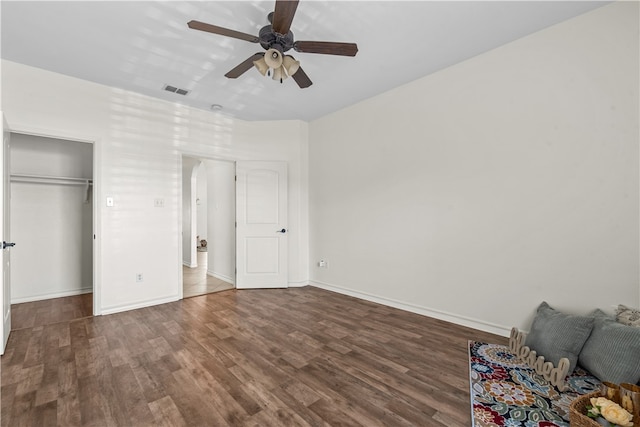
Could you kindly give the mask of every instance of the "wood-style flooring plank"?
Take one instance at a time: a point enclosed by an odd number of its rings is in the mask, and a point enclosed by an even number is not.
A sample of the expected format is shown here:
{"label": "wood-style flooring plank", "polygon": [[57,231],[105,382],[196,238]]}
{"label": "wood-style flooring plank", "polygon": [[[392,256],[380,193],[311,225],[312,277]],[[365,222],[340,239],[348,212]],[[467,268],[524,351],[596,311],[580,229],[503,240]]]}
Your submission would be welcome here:
{"label": "wood-style flooring plank", "polygon": [[149,402],[149,408],[153,414],[156,425],[163,427],[184,427],[188,426],[185,420],[182,416],[179,410],[170,396],[164,396],[164,397],[154,401]]}
{"label": "wood-style flooring plank", "polygon": [[278,426],[315,427],[338,426],[419,426],[450,427],[470,425],[470,412],[467,346],[468,339],[506,344],[505,338],[312,287],[264,290],[233,290],[190,298],[167,304],[100,317],[70,316],[86,313],[87,297],[24,304],[15,313],[21,328],[12,331],[1,365],[1,427],[44,425],[69,426]]}
{"label": "wood-style flooring plank", "polygon": [[12,330],[16,330],[41,326],[62,322],[67,322],[76,319],[92,316],[93,312],[93,293],[87,293],[85,294],[60,298],[55,298],[32,302],[16,304],[12,304],[11,311]]}

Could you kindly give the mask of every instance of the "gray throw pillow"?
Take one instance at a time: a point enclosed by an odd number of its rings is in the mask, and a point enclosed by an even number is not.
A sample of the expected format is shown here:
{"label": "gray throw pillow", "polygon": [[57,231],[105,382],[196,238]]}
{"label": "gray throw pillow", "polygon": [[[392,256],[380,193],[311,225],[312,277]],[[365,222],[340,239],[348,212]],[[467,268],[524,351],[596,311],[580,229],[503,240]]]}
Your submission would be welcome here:
{"label": "gray throw pillow", "polygon": [[640,381],[640,328],[622,324],[615,321],[600,310],[593,313],[595,319],[593,331],[584,346],[579,357],[579,364],[601,380],[616,383],[628,383],[635,384]]}
{"label": "gray throw pillow", "polygon": [[620,304],[617,309],[616,312],[617,321],[625,325],[632,326],[640,327],[640,310],[636,310],[628,307],[624,305]]}
{"label": "gray throw pillow", "polygon": [[566,357],[570,363],[568,374],[573,372],[577,363],[580,352],[591,332],[594,320],[592,316],[581,316],[566,314],[553,309],[546,302],[542,302],[538,308],[530,331],[525,340],[525,345],[536,352],[538,356],[544,356],[545,360],[553,363],[554,367],[557,367],[560,359]]}

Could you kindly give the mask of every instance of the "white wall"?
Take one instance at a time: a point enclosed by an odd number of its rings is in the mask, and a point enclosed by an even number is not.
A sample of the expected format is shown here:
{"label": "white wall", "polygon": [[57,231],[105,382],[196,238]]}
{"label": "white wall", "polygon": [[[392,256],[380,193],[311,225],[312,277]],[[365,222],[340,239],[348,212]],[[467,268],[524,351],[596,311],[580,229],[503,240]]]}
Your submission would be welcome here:
{"label": "white wall", "polygon": [[[18,244],[12,251],[11,286],[12,303],[16,303],[78,294],[93,291],[93,276],[92,206],[91,199],[86,203],[86,187],[55,184],[11,182],[11,239]],[[93,149],[92,144],[46,138],[28,135],[11,134],[11,173],[21,174],[85,178],[91,179],[93,175]]]}
{"label": "white wall", "polygon": [[[637,306],[640,300],[639,271],[638,2],[619,2],[539,32],[445,70],[310,123],[310,274],[313,284],[503,334],[512,326],[527,330],[536,306],[544,299],[557,308],[580,313],[621,303]],[[328,260],[328,269],[317,268],[317,260]]]}
{"label": "white wall", "polygon": [[[269,122],[245,122],[207,111],[198,110],[30,67],[4,60],[2,64],[3,108],[10,127],[15,131],[26,129],[56,136],[71,136],[95,141],[100,168],[96,172],[96,197],[100,200],[98,237],[99,241],[98,312],[109,313],[179,299],[182,243],[181,230],[182,154],[198,157],[250,160],[274,160],[287,161],[289,165],[289,216],[292,235],[289,251],[289,280],[292,285],[308,283],[308,260],[300,256],[308,245],[308,233],[303,221],[307,214],[306,197],[306,167],[307,123],[295,121]],[[108,195],[116,201],[114,207],[106,207],[104,201]],[[156,198],[164,199],[164,208],[153,207]],[[136,273],[143,273],[144,281],[136,284]]]}
{"label": "white wall", "polygon": [[207,173],[208,227],[209,233],[207,274],[233,284],[235,284],[235,164],[229,161],[211,160],[203,160]]}
{"label": "white wall", "polygon": [[[526,328],[534,308],[542,298],[560,308],[582,311],[624,302],[635,305],[640,301],[638,254],[638,3],[615,3],[311,123],[293,121],[249,123],[2,60],[2,107],[12,129],[94,141],[100,161],[96,171],[99,206],[99,312],[113,312],[179,298],[182,154],[237,160],[283,160],[289,162],[289,285],[305,285],[311,258],[313,283],[499,332],[513,325]],[[307,158],[311,168],[313,243],[308,246]],[[320,257],[329,260],[329,269],[319,270],[314,264]],[[115,197],[115,207],[104,207],[106,195]],[[164,198],[165,208],[154,208],[154,198]],[[135,273],[144,272],[144,282],[135,284]]]}

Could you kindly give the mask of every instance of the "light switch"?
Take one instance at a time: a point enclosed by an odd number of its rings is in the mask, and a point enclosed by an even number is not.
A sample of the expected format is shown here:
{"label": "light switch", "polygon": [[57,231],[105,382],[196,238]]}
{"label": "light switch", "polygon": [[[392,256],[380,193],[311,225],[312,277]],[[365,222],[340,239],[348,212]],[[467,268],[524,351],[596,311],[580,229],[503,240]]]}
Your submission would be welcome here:
{"label": "light switch", "polygon": [[113,207],[114,205],[114,198],[109,196],[109,197],[106,198],[106,206],[109,207]]}

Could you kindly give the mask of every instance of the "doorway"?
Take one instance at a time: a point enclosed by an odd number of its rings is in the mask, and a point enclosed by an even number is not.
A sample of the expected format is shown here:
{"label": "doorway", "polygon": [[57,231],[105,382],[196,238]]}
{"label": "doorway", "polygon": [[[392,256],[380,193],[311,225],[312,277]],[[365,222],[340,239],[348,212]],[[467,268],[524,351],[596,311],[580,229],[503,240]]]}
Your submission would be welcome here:
{"label": "doorway", "polygon": [[12,239],[17,243],[12,252],[11,281],[12,330],[93,315],[94,269],[93,236],[94,222],[93,183],[94,145],[90,143],[19,133],[11,133],[10,161],[11,221],[10,227]]}
{"label": "doorway", "polygon": [[[197,221],[197,202],[204,204],[203,197],[206,193],[207,219],[207,276],[215,277],[233,285],[236,289],[269,288],[288,288],[288,164],[282,161],[216,160],[182,154],[182,228],[181,233],[183,274],[182,289],[184,298],[186,267],[193,269],[198,267],[197,248],[203,244],[198,242]],[[207,190],[198,195],[198,168],[203,165],[207,169]]]}
{"label": "doorway", "polygon": [[182,228],[183,250],[183,298],[227,290],[235,288],[235,162],[227,160],[220,160],[183,156],[182,160],[183,180],[183,215]]}

